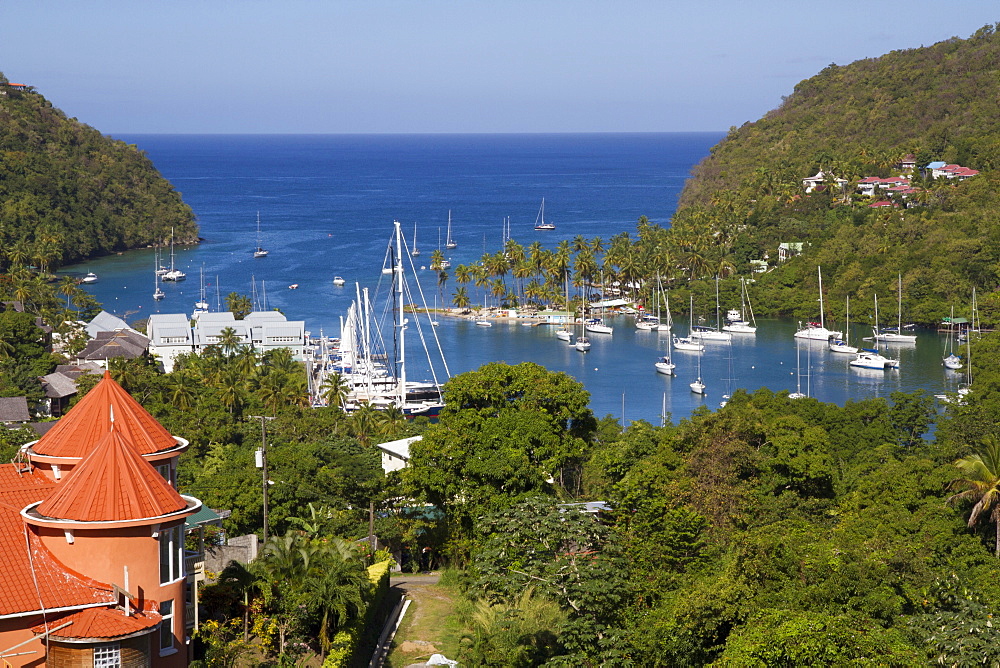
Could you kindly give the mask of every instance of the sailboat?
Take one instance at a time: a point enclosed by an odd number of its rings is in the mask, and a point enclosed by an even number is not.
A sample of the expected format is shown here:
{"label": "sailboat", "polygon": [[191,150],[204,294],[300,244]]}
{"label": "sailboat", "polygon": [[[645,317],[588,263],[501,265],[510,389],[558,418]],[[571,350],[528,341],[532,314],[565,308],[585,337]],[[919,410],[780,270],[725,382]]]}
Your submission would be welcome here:
{"label": "sailboat", "polygon": [[[578,352],[587,352],[591,347],[591,343],[585,335],[585,331],[577,336],[573,345]],[[583,302],[581,302],[581,314],[580,321],[582,325],[585,318],[584,317],[585,307]]]}
{"label": "sailboat", "polygon": [[[673,337],[673,345],[674,349],[686,351],[693,351],[700,352],[704,350],[704,344],[696,340],[689,335],[689,337]],[[693,327],[693,293],[690,297],[690,319],[691,327]]]}
{"label": "sailboat", "polygon": [[174,242],[174,231],[172,227],[171,234],[171,259],[170,270],[165,273],[161,276],[161,281],[168,282],[178,282],[186,279],[186,274],[175,267]]}
{"label": "sailboat", "polygon": [[731,341],[731,334],[720,330],[719,326],[720,322],[719,289],[719,279],[717,275],[715,279],[716,285],[716,325],[714,328],[703,325],[692,325],[690,334],[690,338],[705,341],[724,342]]}
{"label": "sailboat", "polygon": [[859,348],[849,345],[849,296],[846,297],[846,314],[845,335],[845,339],[835,338],[830,339],[829,344],[829,350],[836,353],[857,354]]}
{"label": "sailboat", "polygon": [[700,349],[698,353],[697,370],[697,377],[695,381],[689,384],[691,391],[696,394],[703,395],[706,393],[706,386],[701,377],[701,358],[703,347],[701,351]]}
{"label": "sailboat", "polygon": [[202,266],[200,273],[200,293],[199,300],[195,303],[192,318],[196,318],[201,314],[209,311],[210,306],[206,298],[204,278],[204,267]]}
{"label": "sailboat", "polygon": [[417,225],[418,224],[414,223],[413,244],[413,248],[411,252],[411,257],[417,257],[421,254],[419,249],[417,245]]}
{"label": "sailboat", "polygon": [[889,328],[885,328],[881,331],[875,333],[874,338],[878,341],[889,343],[915,343],[917,338],[915,335],[907,335],[902,333],[901,314],[902,295],[901,272],[898,276],[898,293],[897,326],[895,329]]}
{"label": "sailboat", "polygon": [[[732,333],[755,334],[757,328],[746,288],[745,279],[741,277],[741,309],[738,313],[738,317],[732,319],[733,309],[727,314],[728,324],[723,326],[721,330]],[[750,321],[744,318],[749,311]]]}
{"label": "sailboat", "polygon": [[[876,338],[876,349],[860,348],[855,359],[850,361],[850,366],[858,368],[880,369],[886,370],[899,368],[899,360],[885,357],[879,351],[877,347],[878,342]],[[874,295],[875,309],[875,323],[873,329],[874,334],[878,332],[878,310],[877,295]]]}
{"label": "sailboat", "polygon": [[[572,331],[563,325],[554,333],[557,339],[571,343],[572,337]],[[565,296],[565,307],[567,312],[570,312],[568,276],[564,276]]]}
{"label": "sailboat", "polygon": [[552,222],[546,223],[544,219],[544,199],[543,197],[539,211],[536,217],[536,222],[534,226],[534,230],[554,230],[556,226]]}
{"label": "sailboat", "polygon": [[262,258],[268,256],[268,251],[262,247],[261,243],[260,232],[260,215],[258,210],[257,215],[257,243],[253,255],[254,258]]}
{"label": "sailboat", "polygon": [[161,264],[160,254],[158,245],[154,250],[155,268],[155,272],[154,272],[157,277],[161,277],[169,271],[169,269]]}
{"label": "sailboat", "polygon": [[457,248],[458,244],[453,240],[451,232],[451,210],[449,210],[448,215],[448,219],[447,232],[445,246],[446,249],[451,250]]}
{"label": "sailboat", "polygon": [[797,399],[806,398],[808,395],[801,392],[801,365],[800,361],[801,353],[801,349],[797,341],[796,344],[796,391],[789,394],[789,399]]}
{"label": "sailboat", "polygon": [[948,339],[948,355],[943,358],[942,362],[945,368],[952,370],[959,370],[963,368],[961,357],[954,352],[954,308],[952,305],[951,310],[951,315],[949,324]]}
{"label": "sailboat", "polygon": [[[604,323],[603,317],[585,319],[584,326],[585,330],[593,333],[608,334],[613,334],[613,328],[610,326]],[[602,306],[602,316],[603,316],[603,304]],[[602,286],[603,284],[603,275],[602,277]]]}
{"label": "sailboat", "polygon": [[165,294],[159,285],[159,277],[157,273],[159,264],[157,255],[154,251],[154,291],[152,298],[156,301],[162,300],[165,296]]}
{"label": "sailboat", "polygon": [[825,326],[821,269],[822,268],[818,267],[819,287],[820,321],[807,323],[806,327],[799,330],[794,334],[795,338],[802,338],[806,339],[827,341],[831,338],[840,338],[843,332],[828,330]]}

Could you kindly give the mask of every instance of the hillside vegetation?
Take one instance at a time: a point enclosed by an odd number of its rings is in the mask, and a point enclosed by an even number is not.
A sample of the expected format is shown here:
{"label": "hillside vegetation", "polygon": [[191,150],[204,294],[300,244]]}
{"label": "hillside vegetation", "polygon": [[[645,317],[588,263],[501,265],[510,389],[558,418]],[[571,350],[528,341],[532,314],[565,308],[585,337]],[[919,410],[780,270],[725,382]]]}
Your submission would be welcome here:
{"label": "hillside vegetation", "polygon": [[193,213],[170,183],[161,176],[146,155],[133,146],[111,138],[65,114],[31,88],[10,87],[6,78],[0,73],[0,267],[4,270],[27,261],[45,271],[94,256],[168,241],[173,227],[180,242],[196,242],[198,232]]}
{"label": "hillside vegetation", "polygon": [[[897,273],[902,273],[905,317],[927,324],[940,321],[952,303],[967,313],[973,287],[991,294],[1000,282],[997,212],[1000,207],[1000,122],[994,102],[1000,97],[1000,33],[988,25],[967,39],[954,38],[926,47],[898,51],[845,66],[832,65],[797,85],[781,106],[757,121],[734,129],[696,169],[684,192],[673,227],[678,231],[706,227],[714,237],[715,268],[731,264],[737,273],[748,272],[746,261],[769,254],[772,265],[780,242],[806,242],[804,254],[757,281],[761,311],[806,317],[815,309],[816,265],[822,265],[830,302],[842,304],[847,295],[869,305],[875,292],[895,302]],[[900,206],[875,209],[856,190],[862,177],[900,175],[897,162],[912,153],[918,168],[938,160],[978,169],[980,175],[962,183],[946,179],[931,180],[918,172],[911,176],[917,192],[895,202]],[[848,181],[844,187],[831,184],[822,192],[805,195],[801,180],[820,171]],[[980,300],[984,320],[998,322],[997,298],[993,293]]]}

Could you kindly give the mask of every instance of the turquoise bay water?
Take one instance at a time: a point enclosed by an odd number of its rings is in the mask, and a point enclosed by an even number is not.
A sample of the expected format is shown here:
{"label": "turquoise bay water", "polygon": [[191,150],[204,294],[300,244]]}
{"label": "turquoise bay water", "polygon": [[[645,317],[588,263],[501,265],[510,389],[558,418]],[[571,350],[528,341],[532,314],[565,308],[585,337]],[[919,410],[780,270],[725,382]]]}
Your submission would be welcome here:
{"label": "turquoise bay water", "polygon": [[[354,282],[376,289],[393,221],[399,219],[408,238],[417,224],[418,263],[429,264],[430,253],[443,238],[450,209],[458,248],[446,254],[455,266],[500,248],[504,218],[510,216],[512,236],[525,246],[538,239],[547,247],[577,236],[610,238],[616,232],[633,231],[639,215],[664,224],[673,212],[685,178],[723,133],[669,133],[612,135],[122,136],[146,151],[197,214],[204,243],[176,250],[176,264],[189,275],[183,284],[161,284],[168,296],[161,302],[153,302],[153,250],[135,251],[68,268],[68,274],[98,273],[101,281],[87,288],[111,311],[132,321],[153,313],[190,313],[199,293],[199,272],[203,266],[209,303],[232,291],[251,294],[253,281],[266,294],[268,306],[280,308],[290,319],[303,319],[311,333],[339,334],[339,322],[355,293]],[[552,328],[501,323],[482,329],[469,322],[440,317],[439,334],[453,375],[492,361],[532,361],[577,377],[591,393],[594,413],[659,422],[662,409],[678,420],[702,404],[715,408],[732,387],[796,390],[796,348],[791,321],[760,321],[757,336],[734,339],[733,347],[711,343],[700,361],[709,396],[692,395],[687,385],[697,376],[697,356],[676,352],[677,378],[655,374],[652,364],[669,344],[665,333],[636,331],[630,319],[614,318],[614,336],[592,335],[593,349],[584,355],[554,337]],[[890,373],[848,369],[848,356],[834,355],[818,344],[801,344],[799,386],[821,400],[838,402],[924,388],[934,393],[955,389],[962,376],[941,368],[944,340],[930,331],[921,333],[917,345],[899,349],[903,369]],[[415,333],[407,340],[408,378],[423,378],[426,366]],[[543,196],[547,220],[556,223],[554,232],[537,232],[532,229]],[[433,273],[418,270],[430,306],[437,291]],[[252,259],[258,210],[266,259]],[[453,277],[443,290],[448,300],[455,286]],[[331,281],[338,274],[348,281],[338,289]],[[674,312],[684,333],[687,326],[682,314]],[[852,330],[852,341],[871,332]]]}

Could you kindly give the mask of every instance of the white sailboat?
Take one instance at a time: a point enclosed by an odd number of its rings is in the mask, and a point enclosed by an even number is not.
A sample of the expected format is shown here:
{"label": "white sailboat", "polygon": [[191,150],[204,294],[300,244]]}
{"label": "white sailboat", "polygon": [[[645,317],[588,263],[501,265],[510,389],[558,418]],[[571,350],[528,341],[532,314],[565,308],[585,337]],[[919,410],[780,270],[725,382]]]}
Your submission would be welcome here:
{"label": "white sailboat", "polygon": [[[850,361],[850,366],[857,368],[877,369],[886,370],[895,369],[899,368],[899,360],[886,357],[880,353],[877,347],[878,342],[876,338],[876,349],[860,348],[855,359]],[[873,328],[873,332],[877,333],[878,329],[878,310],[877,295],[874,295],[875,309],[875,324]]]}
{"label": "white sailboat", "polygon": [[959,370],[963,368],[962,358],[954,352],[954,308],[952,305],[948,334],[948,355],[943,358],[942,362],[945,368],[952,370]]}
{"label": "white sailboat", "polygon": [[732,336],[727,332],[722,331],[719,327],[720,321],[719,290],[719,279],[716,275],[716,326],[712,327],[701,325],[692,325],[690,334],[690,338],[703,341],[720,342],[726,342],[731,341]]}
{"label": "white sailboat", "polygon": [[200,274],[200,293],[199,300],[195,303],[192,318],[197,318],[200,314],[208,312],[210,307],[209,302],[208,304],[205,291],[204,274],[204,266],[201,267]]}
{"label": "white sailboat", "polygon": [[447,232],[445,246],[446,249],[451,250],[457,248],[458,244],[453,240],[451,232],[452,231],[451,222],[451,210],[449,210],[448,215],[448,219]]}
{"label": "white sailboat", "polygon": [[417,225],[415,221],[414,225],[413,242],[413,248],[411,252],[411,257],[419,257],[421,253],[417,245]]}
{"label": "white sailboat", "polygon": [[695,381],[689,384],[691,391],[696,394],[701,395],[706,394],[706,386],[702,379],[701,372],[701,358],[702,352],[698,351],[697,368],[697,377]]}
{"label": "white sailboat", "polygon": [[260,228],[260,215],[258,210],[257,215],[257,241],[255,249],[253,253],[253,258],[262,258],[268,256],[268,251],[262,247],[261,241]]}
{"label": "white sailboat", "polygon": [[846,297],[846,317],[844,338],[831,338],[829,341],[829,351],[837,353],[856,354],[860,351],[857,347],[849,345],[849,296]]}
{"label": "white sailboat", "polygon": [[[609,335],[613,334],[613,328],[605,323],[602,317],[597,317],[585,319],[584,326],[585,331]],[[603,316],[603,301],[602,303],[602,316]]]}
{"label": "white sailboat", "polygon": [[799,343],[796,341],[796,391],[789,394],[789,399],[797,399],[806,398],[807,394],[801,392],[801,365],[800,361],[801,355],[801,349]]}
{"label": "white sailboat", "polygon": [[552,222],[546,223],[544,219],[544,199],[543,197],[539,211],[536,217],[536,222],[534,226],[534,230],[554,230],[556,226]]}
{"label": "white sailboat", "polygon": [[[585,352],[589,351],[591,347],[591,343],[585,335],[585,330],[583,334],[577,336],[573,345],[578,352]],[[583,316],[585,309],[583,302],[581,302],[581,321],[584,320]]]}
{"label": "white sailboat", "polygon": [[[741,277],[741,309],[738,313],[738,318],[732,318],[733,310],[730,310],[727,314],[728,323],[722,327],[722,330],[730,333],[751,334],[755,334],[757,329],[752,309],[746,287],[745,279]],[[748,312],[751,319],[747,320],[745,317]]]}
{"label": "white sailboat", "polygon": [[171,234],[171,258],[170,269],[161,276],[161,281],[168,282],[179,282],[186,279],[186,274],[175,267],[174,242],[174,232],[172,227]]}
{"label": "white sailboat", "polygon": [[154,251],[154,292],[152,298],[156,301],[160,301],[166,296],[159,284],[159,276],[157,275],[158,267],[158,259],[156,254]]}
{"label": "white sailboat", "polygon": [[[704,350],[704,344],[690,336],[690,329],[689,331],[689,337],[673,337],[673,346],[676,350],[700,352]],[[693,309],[693,293],[690,297],[690,327],[694,328]]]}
{"label": "white sailboat", "polygon": [[828,330],[825,326],[825,319],[823,299],[821,268],[818,266],[819,287],[820,321],[807,323],[806,327],[800,329],[794,334],[795,338],[802,338],[806,339],[827,341],[831,338],[840,338],[843,332]]}
{"label": "white sailboat", "polygon": [[915,343],[917,338],[915,335],[909,335],[903,334],[901,319],[902,290],[901,277],[901,272],[898,277],[898,297],[897,320],[897,327],[894,329],[886,328],[881,331],[877,331],[873,337],[878,341],[889,343]]}

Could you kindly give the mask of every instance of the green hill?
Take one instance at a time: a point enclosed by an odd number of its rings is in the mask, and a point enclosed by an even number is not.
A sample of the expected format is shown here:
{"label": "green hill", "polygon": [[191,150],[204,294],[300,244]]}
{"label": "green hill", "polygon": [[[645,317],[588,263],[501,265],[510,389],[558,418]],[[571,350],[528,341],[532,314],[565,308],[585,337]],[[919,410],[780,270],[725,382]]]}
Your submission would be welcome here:
{"label": "green hill", "polygon": [[112,139],[66,115],[29,86],[11,86],[0,73],[0,268],[6,269],[29,262],[46,270],[103,254],[169,241],[171,227],[175,229],[178,242],[196,242],[198,231],[192,210],[182,201],[179,193],[162,177],[145,154],[132,145]]}
{"label": "green hill", "polygon": [[[983,321],[1000,322],[1000,301],[994,293],[1000,281],[1000,115],[996,115],[996,100],[1000,98],[1000,32],[988,25],[967,39],[952,38],[931,46],[898,51],[842,66],[832,65],[797,85],[779,108],[731,132],[696,169],[684,192],[671,228],[682,238],[708,234],[712,242],[700,250],[705,266],[699,277],[749,272],[749,260],[766,256],[774,266],[779,242],[805,243],[803,254],[758,277],[755,303],[763,313],[808,317],[815,312],[816,266],[822,265],[829,304],[842,304],[846,295],[868,305],[876,293],[895,303],[897,273],[903,274],[904,318],[927,324],[939,322],[953,303],[966,316],[973,286],[979,289]],[[858,181],[867,176],[886,177],[903,173],[899,163],[909,154],[919,169],[910,176],[914,191],[904,196],[881,191],[871,199],[858,193]],[[919,168],[935,160],[959,164],[981,172],[969,180],[925,178]],[[824,171],[828,182],[821,192],[806,194],[801,180]],[[896,206],[870,207],[875,200],[891,201]]]}

